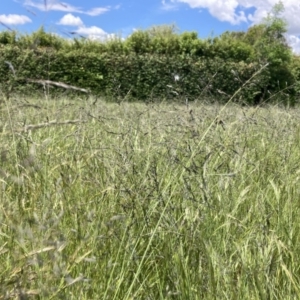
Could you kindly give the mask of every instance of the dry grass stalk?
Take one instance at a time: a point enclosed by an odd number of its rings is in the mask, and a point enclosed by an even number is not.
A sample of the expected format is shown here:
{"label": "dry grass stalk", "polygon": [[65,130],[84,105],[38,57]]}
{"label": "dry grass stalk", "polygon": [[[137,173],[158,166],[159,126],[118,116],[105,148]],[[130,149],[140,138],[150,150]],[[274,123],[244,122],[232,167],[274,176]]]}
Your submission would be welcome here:
{"label": "dry grass stalk", "polygon": [[41,84],[44,86],[47,85],[52,85],[60,87],[67,89],[70,89],[80,91],[85,93],[89,93],[91,92],[86,89],[80,88],[70,85],[64,84],[66,83],[52,81],[50,80],[41,80],[27,79],[28,82],[36,83]]}
{"label": "dry grass stalk", "polygon": [[60,122],[58,122],[55,120],[44,123],[34,124],[30,124],[25,126],[24,128],[17,130],[17,132],[29,132],[27,131],[38,129],[47,127],[57,125],[75,124],[81,123],[85,123],[87,122],[79,119],[76,120],[68,120]]}
{"label": "dry grass stalk", "polygon": [[9,27],[9,26],[4,23],[0,21],[0,24],[7,29],[12,32],[13,32],[13,29]]}

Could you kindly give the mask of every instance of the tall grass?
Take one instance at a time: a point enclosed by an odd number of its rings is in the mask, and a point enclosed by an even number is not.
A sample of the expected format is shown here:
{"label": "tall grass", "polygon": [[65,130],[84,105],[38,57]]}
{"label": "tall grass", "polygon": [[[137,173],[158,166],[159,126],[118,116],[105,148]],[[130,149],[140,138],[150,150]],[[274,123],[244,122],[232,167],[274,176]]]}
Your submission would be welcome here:
{"label": "tall grass", "polygon": [[39,99],[21,99],[3,104],[0,111],[0,258],[1,262],[0,283],[0,299],[273,299],[299,299],[300,251],[299,228],[300,190],[297,185],[300,178],[300,109],[282,109],[277,107],[243,108],[231,104],[227,106],[190,104],[189,108],[176,104],[117,104],[69,99],[43,102]]}

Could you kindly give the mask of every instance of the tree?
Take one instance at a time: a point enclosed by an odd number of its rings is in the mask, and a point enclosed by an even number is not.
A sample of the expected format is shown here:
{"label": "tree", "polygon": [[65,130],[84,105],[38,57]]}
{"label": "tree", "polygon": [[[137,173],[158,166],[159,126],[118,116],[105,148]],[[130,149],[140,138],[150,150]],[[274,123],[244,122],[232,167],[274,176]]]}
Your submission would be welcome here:
{"label": "tree", "polygon": [[193,32],[183,32],[183,33],[179,35],[179,41],[180,53],[182,54],[186,54],[198,56],[206,56],[208,51],[209,45],[207,41],[199,39],[198,36],[197,32],[191,31]]}
{"label": "tree", "polygon": [[8,30],[0,32],[0,44],[6,44],[4,45],[10,44],[12,45],[16,43],[17,39],[17,35],[15,31],[9,31]]}
{"label": "tree", "polygon": [[174,54],[178,52],[180,47],[179,43],[178,34],[176,33],[177,29],[175,25],[161,25],[155,26],[145,30],[139,30],[135,31],[132,35],[127,38],[125,42],[125,47],[134,52],[138,54],[150,53],[167,54]]}
{"label": "tree", "polygon": [[244,32],[232,32],[226,31],[220,36],[212,40],[211,49],[214,55],[227,60],[236,61],[250,61],[253,56],[254,50],[252,45],[244,41],[246,33]]}
{"label": "tree", "polygon": [[21,47],[28,48],[33,48],[33,49],[41,47],[42,48],[46,47],[51,48],[55,48],[53,49],[58,50],[63,47],[64,41],[62,38],[55,34],[46,32],[43,26],[42,26],[35,32],[29,35],[24,35],[19,37],[18,42],[18,43]]}
{"label": "tree", "polygon": [[287,42],[285,36],[287,29],[287,21],[281,16],[284,11],[284,6],[281,1],[274,5],[274,6],[269,14],[263,20],[261,24],[255,25],[250,28],[249,29],[244,37],[244,41],[251,45],[253,45],[254,51],[253,61],[257,60],[263,65],[268,64],[268,68],[266,69],[266,73],[269,78],[267,86],[261,86],[261,94],[257,94],[256,101],[257,102],[264,98],[269,97],[267,91],[275,93],[283,90],[293,96],[294,91],[293,86],[295,82],[295,78],[291,72],[290,65],[292,57],[292,51]]}
{"label": "tree", "polygon": [[126,39],[125,43],[128,50],[134,52],[137,54],[143,54],[149,52],[150,48],[150,40],[151,40],[148,32],[146,31],[138,30],[134,32]]}
{"label": "tree", "polygon": [[281,16],[284,11],[284,4],[280,1],[279,3],[275,4],[271,11],[261,24],[254,26],[250,28],[246,35],[246,39],[249,43],[253,43],[256,54],[262,63],[268,63],[272,66],[280,65],[286,63],[290,62],[292,55],[291,49],[288,45],[286,40],[285,35],[287,31],[287,23],[285,19],[281,17]]}

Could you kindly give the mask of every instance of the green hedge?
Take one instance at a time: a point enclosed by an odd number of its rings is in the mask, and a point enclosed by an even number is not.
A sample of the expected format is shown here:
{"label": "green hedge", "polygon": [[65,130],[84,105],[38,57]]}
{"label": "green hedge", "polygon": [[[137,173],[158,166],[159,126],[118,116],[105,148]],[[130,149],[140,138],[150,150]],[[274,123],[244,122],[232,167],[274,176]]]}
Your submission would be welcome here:
{"label": "green hedge", "polygon": [[[150,97],[160,99],[171,99],[183,97],[194,99],[205,95],[216,96],[221,99],[220,91],[230,95],[237,91],[261,66],[254,63],[237,62],[229,61],[217,57],[213,58],[198,57],[190,55],[178,55],[146,54],[140,55],[133,53],[126,54],[106,53],[86,53],[80,49],[69,52],[44,48],[28,50],[22,50],[16,46],[0,46],[0,63],[1,89],[5,90],[9,86],[14,85],[15,90],[24,90],[30,93],[34,90],[42,90],[41,86],[26,83],[26,79],[40,79],[58,81],[90,90],[92,94],[98,95],[126,97],[126,95],[136,99],[143,100]],[[255,77],[250,84],[244,87],[241,94],[244,100],[251,102],[256,94],[261,93],[262,87],[267,86],[271,77],[267,69]],[[14,67],[16,77],[6,62],[10,62]],[[179,80],[175,82],[175,75],[179,75]]]}
{"label": "green hedge", "polygon": [[[38,91],[43,91],[43,87],[35,83],[28,84],[27,79],[56,81],[90,90],[92,94],[109,96],[113,99],[159,99],[200,99],[210,97],[219,101],[226,100],[243,86],[241,91],[234,100],[240,99],[245,102],[254,103],[276,100],[275,94],[280,101],[295,101],[299,89],[299,63],[284,40],[285,23],[275,16],[262,24],[251,26],[247,32],[226,32],[215,38],[199,39],[196,32],[185,32],[178,34],[175,26],[155,26],[144,31],[140,30],[133,33],[125,40],[118,38],[105,41],[92,41],[82,38],[76,38],[71,41],[46,32],[43,27],[29,35],[24,35],[8,31],[0,32],[0,92],[8,97],[14,91],[31,94]],[[270,65],[252,79],[252,77],[267,61]],[[53,93],[67,92],[61,88],[48,89]],[[245,86],[243,85],[251,78],[251,82]],[[180,79],[174,81],[175,76]]]}

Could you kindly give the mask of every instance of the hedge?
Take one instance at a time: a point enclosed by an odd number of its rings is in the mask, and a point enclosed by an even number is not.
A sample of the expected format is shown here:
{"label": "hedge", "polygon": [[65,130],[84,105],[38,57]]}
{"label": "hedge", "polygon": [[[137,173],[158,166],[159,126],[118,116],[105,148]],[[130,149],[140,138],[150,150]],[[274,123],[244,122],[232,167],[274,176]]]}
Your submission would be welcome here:
{"label": "hedge", "polygon": [[[216,57],[212,58],[194,56],[187,54],[176,55],[156,54],[142,54],[130,53],[126,54],[85,52],[80,49],[68,52],[64,51],[57,51],[51,48],[28,49],[24,50],[16,46],[10,45],[0,45],[0,86],[2,91],[6,91],[13,86],[14,90],[31,93],[42,89],[39,85],[27,83],[27,79],[58,81],[90,90],[92,94],[97,95],[120,97],[130,96],[130,99],[146,100],[150,97],[157,99],[170,99],[186,97],[192,100],[204,96],[210,96],[222,99],[222,95],[232,95],[262,67],[257,63],[235,62]],[[265,69],[253,79],[249,85],[243,87],[240,95],[244,101],[252,102],[256,95],[261,94],[263,88],[269,85],[271,75],[268,69]],[[53,90],[59,92],[59,87]],[[13,66],[14,74],[10,66]]]}

